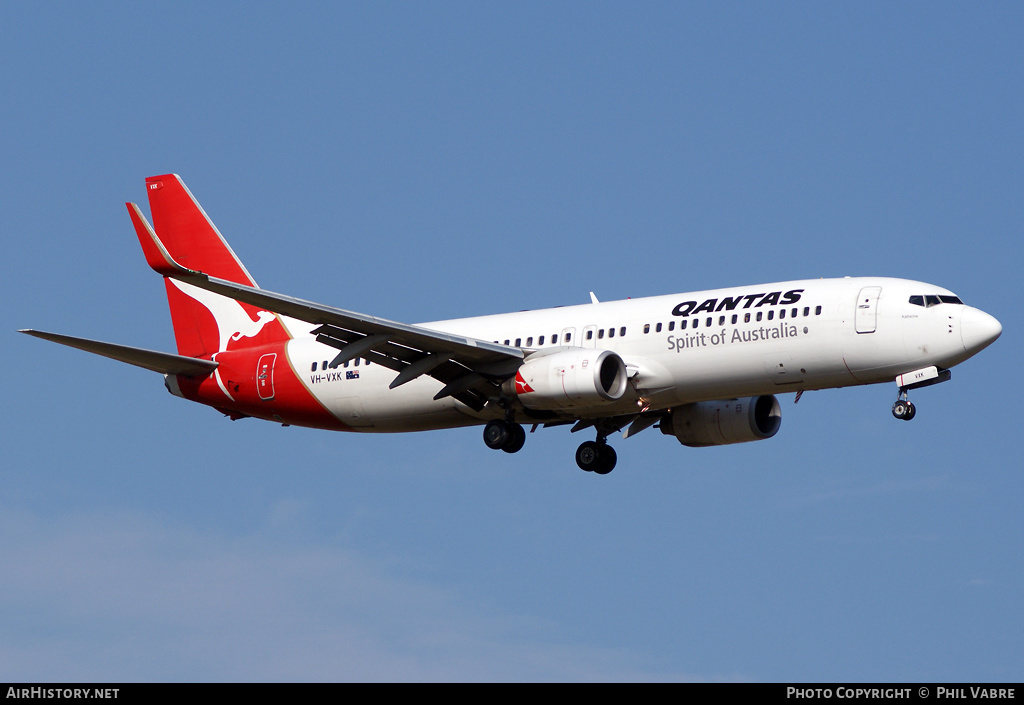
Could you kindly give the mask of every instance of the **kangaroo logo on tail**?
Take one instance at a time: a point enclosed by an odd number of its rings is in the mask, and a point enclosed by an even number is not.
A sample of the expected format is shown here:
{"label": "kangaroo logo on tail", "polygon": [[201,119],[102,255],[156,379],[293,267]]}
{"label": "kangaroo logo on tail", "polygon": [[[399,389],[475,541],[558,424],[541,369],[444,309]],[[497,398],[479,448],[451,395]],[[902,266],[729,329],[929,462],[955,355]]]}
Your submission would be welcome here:
{"label": "kangaroo logo on tail", "polygon": [[[276,314],[170,279],[165,279],[169,305],[179,354],[194,357],[211,356],[221,352],[287,340],[291,337]],[[182,265],[210,276],[253,287],[257,285],[210,219],[178,176],[171,174],[147,178],[147,189],[153,221],[153,228],[170,256]],[[128,204],[141,239],[150,225]]]}

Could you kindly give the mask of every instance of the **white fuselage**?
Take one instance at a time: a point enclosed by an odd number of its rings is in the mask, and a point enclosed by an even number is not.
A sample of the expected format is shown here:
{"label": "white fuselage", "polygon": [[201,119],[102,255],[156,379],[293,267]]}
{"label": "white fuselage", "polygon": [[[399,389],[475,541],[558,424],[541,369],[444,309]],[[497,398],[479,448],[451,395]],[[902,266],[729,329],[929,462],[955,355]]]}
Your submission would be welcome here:
{"label": "white fuselage", "polygon": [[[947,369],[976,353],[999,335],[999,323],[983,312],[959,303],[915,304],[910,297],[955,299],[951,292],[933,285],[895,278],[846,278],[794,281],[425,323],[422,327],[524,348],[527,360],[572,346],[615,351],[627,365],[630,388],[621,399],[562,414],[564,420],[604,417],[669,408],[693,402],[894,381],[897,375],[931,366]],[[324,369],[337,351],[308,336],[309,324],[287,320],[296,338],[288,344],[288,358],[295,372],[319,402],[353,430],[387,432],[421,430],[477,424],[502,415],[497,406],[475,412],[453,398],[432,399],[442,385],[426,375],[390,390],[395,371],[357,359],[335,369]]]}

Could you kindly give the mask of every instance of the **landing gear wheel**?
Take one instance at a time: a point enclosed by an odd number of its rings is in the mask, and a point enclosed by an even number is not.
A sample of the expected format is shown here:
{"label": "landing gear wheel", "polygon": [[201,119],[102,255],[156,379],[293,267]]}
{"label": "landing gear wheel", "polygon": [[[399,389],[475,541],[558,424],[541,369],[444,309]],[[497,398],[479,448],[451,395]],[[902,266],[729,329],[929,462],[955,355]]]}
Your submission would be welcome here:
{"label": "landing gear wheel", "polygon": [[611,472],[615,467],[617,460],[617,454],[611,446],[603,445],[600,449],[600,467],[595,469],[594,472],[601,475],[605,475]]}
{"label": "landing gear wheel", "polygon": [[598,444],[592,441],[588,441],[581,444],[578,448],[576,454],[576,462],[581,469],[588,472],[594,471],[599,466],[600,452]]}
{"label": "landing gear wheel", "polygon": [[526,440],[526,433],[522,425],[513,423],[509,427],[510,431],[508,440],[501,446],[501,450],[507,453],[515,453],[522,449]]}
{"label": "landing gear wheel", "polygon": [[893,416],[898,419],[908,421],[914,418],[916,414],[916,409],[913,403],[909,402],[908,397],[909,387],[900,387],[897,400],[892,407]]}
{"label": "landing gear wheel", "polygon": [[508,453],[515,453],[523,448],[526,438],[526,433],[522,425],[501,420],[492,420],[485,427],[483,434],[485,444],[490,448],[496,450],[502,450]]}
{"label": "landing gear wheel", "polygon": [[502,420],[491,420],[485,427],[483,434],[485,444],[490,448],[495,450],[502,449],[509,441],[513,436],[512,428]]}
{"label": "landing gear wheel", "polygon": [[616,453],[610,446],[594,441],[586,441],[579,446],[576,453],[576,462],[582,470],[604,475],[610,473],[614,469],[617,459]]}
{"label": "landing gear wheel", "polygon": [[892,410],[893,416],[898,419],[908,421],[914,418],[916,414],[916,409],[912,402],[904,400],[899,400],[894,403]]}

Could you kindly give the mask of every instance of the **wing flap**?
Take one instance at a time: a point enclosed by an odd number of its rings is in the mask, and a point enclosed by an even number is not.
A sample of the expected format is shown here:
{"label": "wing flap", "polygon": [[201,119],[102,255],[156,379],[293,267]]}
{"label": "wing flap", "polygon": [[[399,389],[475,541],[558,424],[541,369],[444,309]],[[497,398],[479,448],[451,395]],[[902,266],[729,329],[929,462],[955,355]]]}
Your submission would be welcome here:
{"label": "wing flap", "polygon": [[[129,207],[136,225],[136,231],[151,267],[160,274],[257,307],[318,326],[313,332],[319,341],[340,350],[337,360],[365,356],[383,364],[401,375],[407,366],[430,354],[448,361],[420,374],[427,374],[447,385],[471,372],[481,372],[481,380],[468,388],[448,393],[475,408],[481,408],[487,394],[496,388],[494,382],[483,378],[490,376],[500,378],[513,373],[525,355],[519,348],[388,320],[328,306],[218,278],[186,268],[174,260],[153,229],[147,226],[137,209]],[[349,356],[344,352],[351,344],[358,347]],[[408,374],[402,380],[409,381],[418,375]]]}

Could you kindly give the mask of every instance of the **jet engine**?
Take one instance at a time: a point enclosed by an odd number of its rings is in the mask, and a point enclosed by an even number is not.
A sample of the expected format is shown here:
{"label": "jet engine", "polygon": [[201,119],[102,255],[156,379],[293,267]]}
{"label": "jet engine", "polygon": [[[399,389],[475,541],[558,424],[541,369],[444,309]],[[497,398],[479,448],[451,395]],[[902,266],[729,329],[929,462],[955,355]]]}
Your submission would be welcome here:
{"label": "jet engine", "polygon": [[781,426],[781,408],[773,394],[762,396],[694,403],[674,408],[660,423],[662,433],[675,436],[681,444],[692,447],[699,447],[739,443],[765,439],[774,436]]}
{"label": "jet engine", "polygon": [[503,392],[516,395],[525,408],[541,410],[572,409],[606,404],[621,399],[627,388],[627,373],[625,363],[617,354],[610,351],[585,348],[573,348],[548,354],[531,356],[519,368],[514,378],[506,381],[503,386]]}

